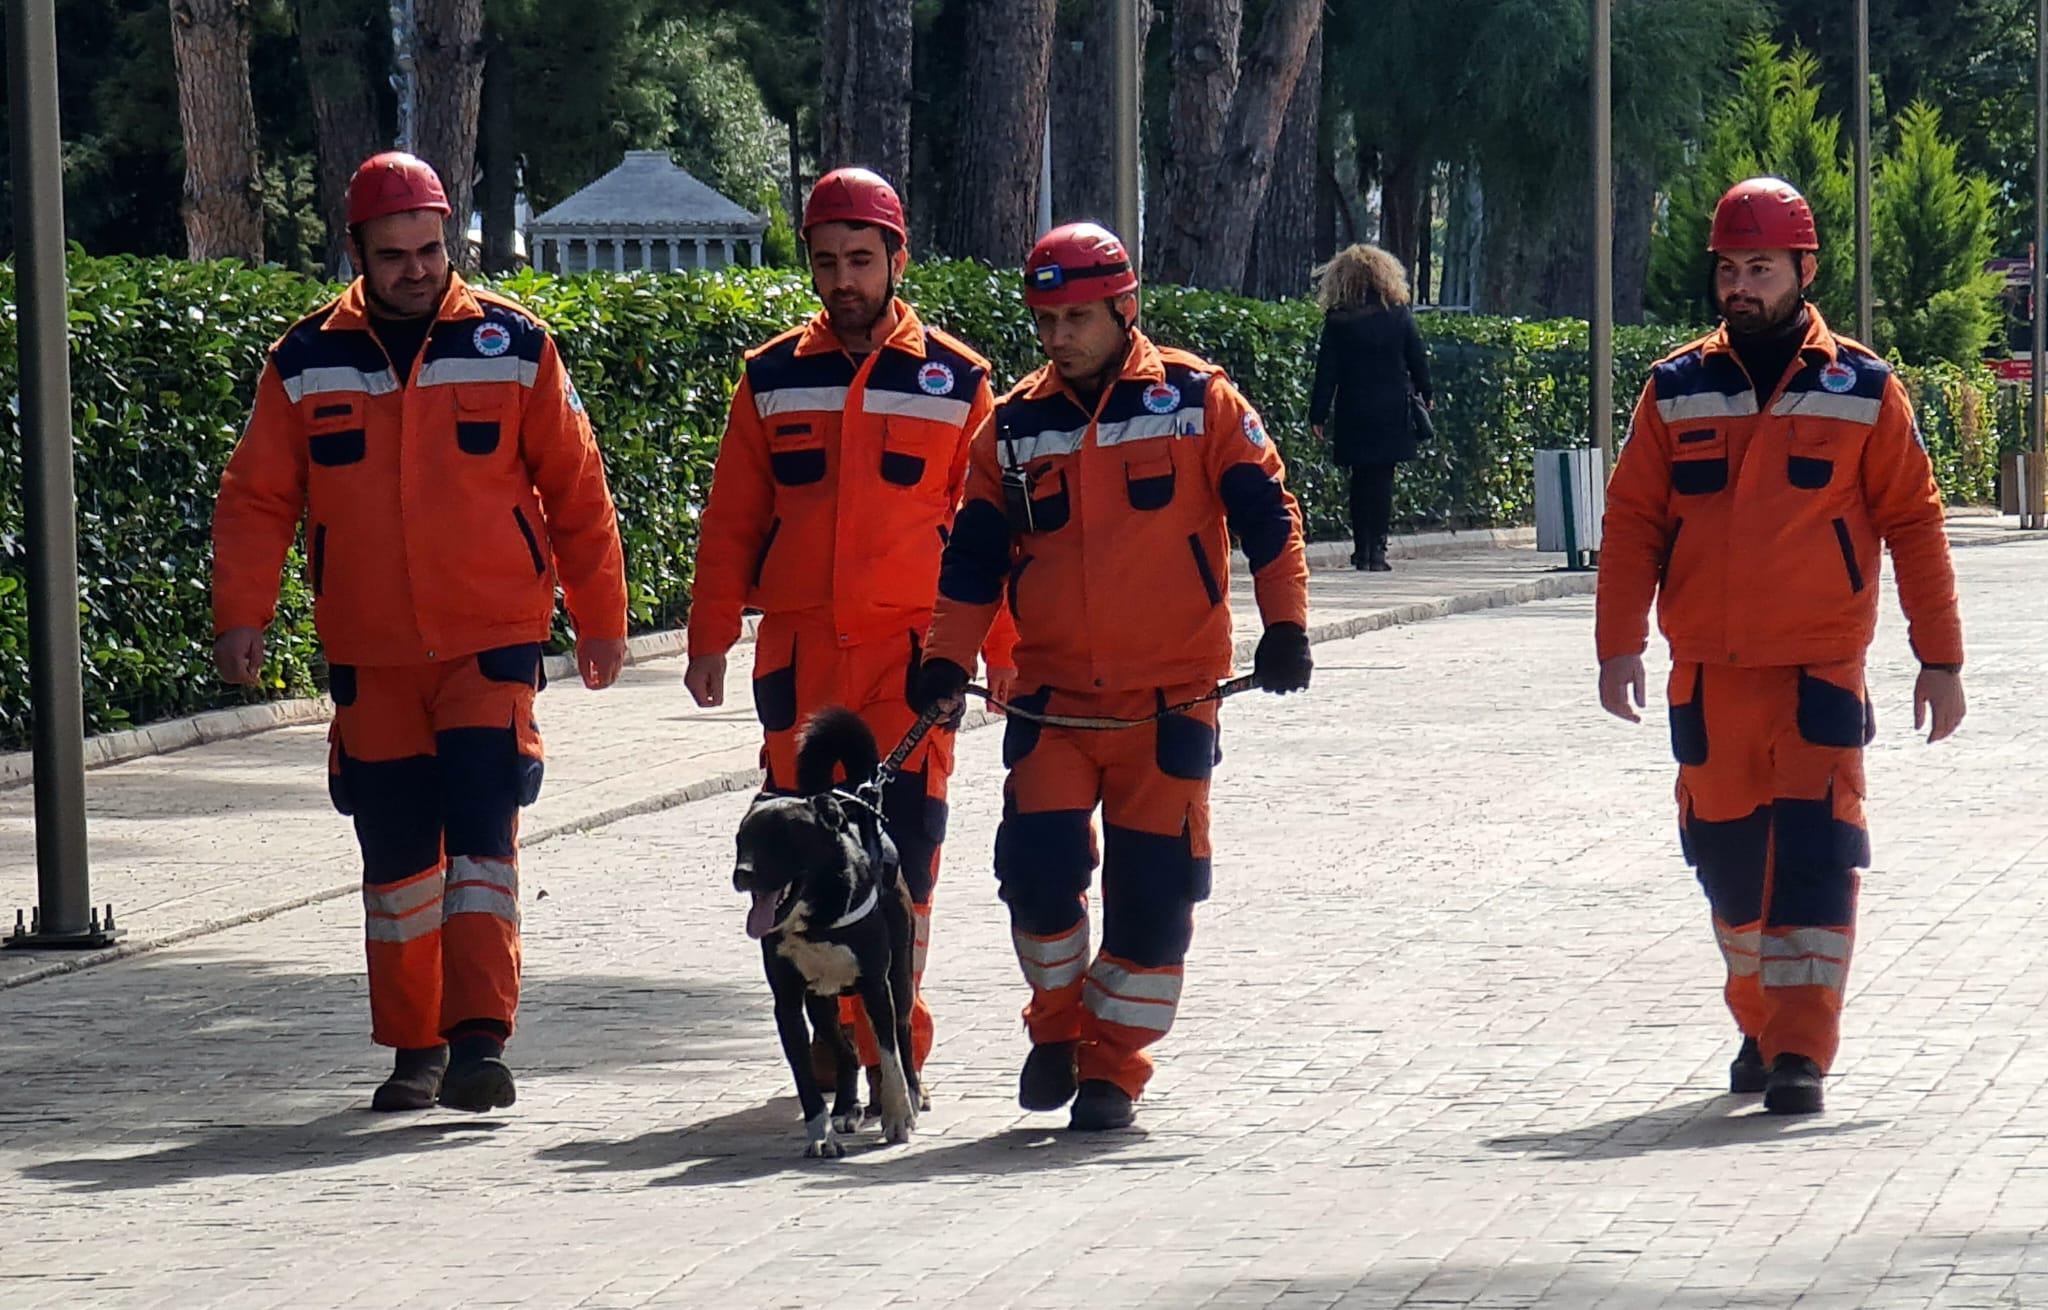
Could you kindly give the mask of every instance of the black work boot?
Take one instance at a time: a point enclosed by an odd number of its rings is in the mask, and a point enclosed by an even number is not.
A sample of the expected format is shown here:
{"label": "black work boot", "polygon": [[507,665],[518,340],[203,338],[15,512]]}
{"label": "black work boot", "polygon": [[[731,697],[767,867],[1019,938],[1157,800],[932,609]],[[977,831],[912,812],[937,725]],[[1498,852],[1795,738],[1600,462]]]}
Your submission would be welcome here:
{"label": "black work boot", "polygon": [[1075,1061],[1079,1041],[1062,1041],[1033,1046],[1020,1075],[1019,1103],[1023,1109],[1031,1111],[1052,1111],[1062,1107],[1075,1097],[1077,1084]]}
{"label": "black work boot", "polygon": [[1746,1036],[1729,1068],[1730,1092],[1734,1094],[1755,1094],[1766,1091],[1768,1072],[1763,1061],[1757,1039]]}
{"label": "black work boot", "polygon": [[471,1032],[452,1036],[448,1067],[440,1085],[439,1103],[445,1107],[474,1112],[510,1107],[516,1102],[516,1090],[512,1074],[502,1057],[503,1041],[491,1035]]}
{"label": "black work boot", "polygon": [[1777,1057],[1772,1063],[1765,1090],[1765,1110],[1775,1114],[1809,1114],[1821,1112],[1824,1107],[1822,1082],[1823,1074],[1818,1064],[1810,1058],[1792,1053],[1785,1053]]}
{"label": "black work boot", "polygon": [[1072,1108],[1069,1127],[1074,1131],[1102,1131],[1129,1127],[1135,1120],[1134,1101],[1119,1086],[1106,1080],[1092,1079],[1081,1084]]}
{"label": "black work boot", "polygon": [[1391,565],[1388,560],[1386,545],[1376,545],[1369,550],[1367,564],[1368,571],[1375,572],[1388,572],[1392,571]]}
{"label": "black work boot", "polygon": [[449,1060],[448,1047],[442,1045],[426,1048],[397,1049],[393,1072],[374,1092],[370,1108],[376,1112],[424,1110],[434,1106]]}

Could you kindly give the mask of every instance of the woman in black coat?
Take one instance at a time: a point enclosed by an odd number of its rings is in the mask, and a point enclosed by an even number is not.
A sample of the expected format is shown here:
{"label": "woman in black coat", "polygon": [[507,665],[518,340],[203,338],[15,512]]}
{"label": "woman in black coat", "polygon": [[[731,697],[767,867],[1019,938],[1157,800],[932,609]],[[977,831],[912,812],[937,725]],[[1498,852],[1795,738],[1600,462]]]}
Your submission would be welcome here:
{"label": "woman in black coat", "polygon": [[1398,259],[1376,246],[1358,244],[1338,253],[1321,271],[1319,302],[1326,316],[1318,347],[1310,417],[1315,435],[1332,443],[1335,461],[1349,468],[1355,568],[1389,572],[1386,554],[1396,464],[1416,457],[1417,437],[1413,398],[1419,396],[1426,406],[1433,402],[1426,352],[1410,309],[1406,274]]}

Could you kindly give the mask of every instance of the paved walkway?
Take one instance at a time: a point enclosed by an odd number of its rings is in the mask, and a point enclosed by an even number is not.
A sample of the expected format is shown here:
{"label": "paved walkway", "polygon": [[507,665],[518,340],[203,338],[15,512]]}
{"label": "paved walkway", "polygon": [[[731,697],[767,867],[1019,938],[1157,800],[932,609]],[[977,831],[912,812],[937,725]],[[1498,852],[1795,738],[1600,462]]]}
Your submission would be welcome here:
{"label": "paved walkway", "polygon": [[[1703,906],[1674,850],[1664,734],[1606,721],[1590,703],[1590,601],[1569,597],[1324,643],[1311,695],[1233,704],[1216,798],[1216,897],[1202,910],[1181,1024],[1166,1042],[1138,1132],[1077,1139],[1014,1107],[1021,991],[986,868],[997,808],[997,733],[966,737],[930,979],[942,1034],[931,1072],[937,1104],[908,1148],[865,1142],[845,1162],[806,1162],[758,967],[726,869],[738,793],[554,837],[529,861],[529,1000],[520,1039],[521,1104],[501,1117],[372,1117],[360,1109],[382,1068],[363,1035],[358,909],[324,902],[116,964],[0,992],[0,1296],[9,1306],[586,1306],[819,1307],[1916,1306],[2048,1306],[2048,953],[2048,833],[2031,779],[2047,720],[2037,653],[2048,643],[2047,544],[1961,551],[1971,637],[1973,717],[1955,742],[1924,748],[1908,732],[1911,669],[1900,625],[1888,615],[1872,675],[1882,734],[1871,759],[1878,866],[1868,878],[1845,1050],[1823,1119],[1779,1121],[1722,1092],[1731,1042]],[[225,814],[261,795],[281,853],[296,823],[341,846],[337,822],[286,796],[305,760],[282,756],[206,776]],[[138,870],[185,853],[169,827],[131,841]],[[248,849],[193,854],[195,870]],[[166,789],[159,824],[182,823]]]}

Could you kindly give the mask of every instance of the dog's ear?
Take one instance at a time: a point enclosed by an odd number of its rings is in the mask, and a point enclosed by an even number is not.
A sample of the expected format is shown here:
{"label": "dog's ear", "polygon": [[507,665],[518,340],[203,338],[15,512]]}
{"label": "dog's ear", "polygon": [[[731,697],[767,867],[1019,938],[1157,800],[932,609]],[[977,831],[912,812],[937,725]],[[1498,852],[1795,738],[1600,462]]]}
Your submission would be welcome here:
{"label": "dog's ear", "polygon": [[834,794],[827,792],[811,797],[811,805],[815,814],[829,829],[838,830],[847,827],[847,817],[841,803]]}

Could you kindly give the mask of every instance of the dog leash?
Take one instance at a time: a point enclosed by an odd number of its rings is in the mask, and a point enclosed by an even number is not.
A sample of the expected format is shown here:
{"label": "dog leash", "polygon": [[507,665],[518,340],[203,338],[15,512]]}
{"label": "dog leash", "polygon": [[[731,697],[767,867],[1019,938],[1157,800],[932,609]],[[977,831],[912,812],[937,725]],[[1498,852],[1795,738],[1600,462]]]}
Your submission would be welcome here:
{"label": "dog leash", "polygon": [[[1216,702],[1257,688],[1256,674],[1247,674],[1224,683],[1200,696],[1163,707],[1151,714],[1133,718],[1110,716],[1081,716],[1046,713],[1001,700],[983,686],[969,683],[961,691],[980,697],[993,709],[1039,725],[1085,731],[1119,731],[1140,727],[1209,703]],[[946,715],[935,708],[924,713],[879,767],[872,782],[862,788],[873,787],[877,798],[929,733]]]}

